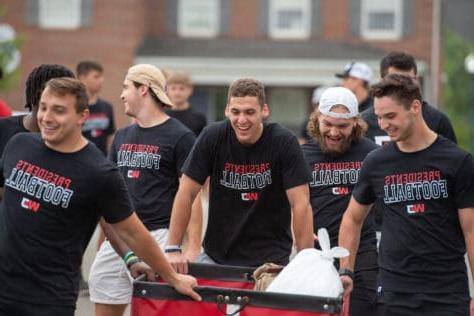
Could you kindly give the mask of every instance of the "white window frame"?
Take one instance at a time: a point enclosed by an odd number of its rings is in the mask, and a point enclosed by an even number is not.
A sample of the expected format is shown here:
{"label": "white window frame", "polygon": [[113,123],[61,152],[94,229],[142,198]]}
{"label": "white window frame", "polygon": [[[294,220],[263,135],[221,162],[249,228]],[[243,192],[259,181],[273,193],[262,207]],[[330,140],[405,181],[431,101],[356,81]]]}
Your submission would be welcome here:
{"label": "white window frame", "polygon": [[[403,19],[403,0],[361,0],[361,23],[360,27],[362,37],[372,40],[397,40],[402,37]],[[393,29],[389,30],[374,30],[369,28],[369,17],[370,13],[378,10],[387,10],[392,5],[392,11],[394,15],[394,25]]]}
{"label": "white window frame", "polygon": [[[220,0],[178,0],[178,34],[183,37],[199,37],[210,38],[215,37],[219,34],[220,18]],[[196,12],[205,12],[206,16],[202,16],[200,17],[208,20],[209,24],[205,27],[198,27],[191,25],[189,25],[190,19],[196,18]]]}
{"label": "white window frame", "polygon": [[[278,39],[307,39],[310,37],[311,27],[311,0],[270,0],[269,5],[269,34],[271,38]],[[297,29],[283,29],[278,27],[278,16],[279,12],[286,9],[299,9],[302,13],[302,21],[301,28]]]}
{"label": "white window frame", "polygon": [[81,0],[37,0],[39,3],[39,26],[44,29],[58,29],[71,30],[78,29],[81,25]]}

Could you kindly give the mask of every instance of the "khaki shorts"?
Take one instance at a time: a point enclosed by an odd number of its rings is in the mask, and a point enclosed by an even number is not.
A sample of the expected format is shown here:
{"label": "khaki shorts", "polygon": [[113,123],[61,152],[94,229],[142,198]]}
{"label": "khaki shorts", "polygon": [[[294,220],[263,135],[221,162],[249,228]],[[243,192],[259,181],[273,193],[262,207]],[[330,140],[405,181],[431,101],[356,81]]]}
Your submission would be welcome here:
{"label": "khaki shorts", "polygon": [[[133,286],[132,283],[133,279],[129,273],[127,268],[122,258],[116,253],[107,239],[101,246],[91,267],[88,284],[89,284],[90,300],[95,303],[108,304],[128,304],[131,302]],[[168,229],[160,229],[150,232],[159,245],[162,250],[166,244],[168,236]]]}

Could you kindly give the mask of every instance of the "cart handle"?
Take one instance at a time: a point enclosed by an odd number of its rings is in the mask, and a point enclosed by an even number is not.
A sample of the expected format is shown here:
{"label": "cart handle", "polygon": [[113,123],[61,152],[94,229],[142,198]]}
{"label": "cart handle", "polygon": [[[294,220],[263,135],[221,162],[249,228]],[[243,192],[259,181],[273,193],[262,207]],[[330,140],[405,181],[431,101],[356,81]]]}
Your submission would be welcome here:
{"label": "cart handle", "polygon": [[250,300],[249,297],[245,296],[241,297],[242,296],[238,296],[236,299],[240,306],[240,308],[234,312],[230,314],[227,313],[225,305],[229,303],[231,301],[230,300],[229,296],[225,296],[221,294],[217,296],[217,307],[218,309],[223,315],[228,316],[232,316],[236,315],[242,311],[248,304]]}

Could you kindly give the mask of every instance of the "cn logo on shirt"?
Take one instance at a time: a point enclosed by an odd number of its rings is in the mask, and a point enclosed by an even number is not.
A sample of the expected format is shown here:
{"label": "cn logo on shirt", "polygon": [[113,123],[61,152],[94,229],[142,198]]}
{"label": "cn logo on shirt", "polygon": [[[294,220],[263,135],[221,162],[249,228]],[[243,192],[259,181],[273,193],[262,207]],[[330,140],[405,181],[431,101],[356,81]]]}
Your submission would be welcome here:
{"label": "cn logo on shirt", "polygon": [[407,213],[410,214],[420,214],[425,212],[425,204],[421,203],[417,203],[419,204],[415,204],[407,205]]}
{"label": "cn logo on shirt", "polygon": [[248,192],[244,193],[241,193],[241,197],[243,201],[257,201],[259,197],[259,193],[257,192]]}
{"label": "cn logo on shirt", "polygon": [[127,173],[127,177],[130,178],[135,179],[139,178],[140,175],[140,171],[138,170],[128,170]]}
{"label": "cn logo on shirt", "polygon": [[27,198],[23,197],[21,203],[21,207],[31,211],[36,212],[39,210],[40,204],[39,202],[34,201]]}
{"label": "cn logo on shirt", "polygon": [[349,194],[349,188],[347,187],[333,187],[332,189],[332,193],[335,195],[345,195]]}

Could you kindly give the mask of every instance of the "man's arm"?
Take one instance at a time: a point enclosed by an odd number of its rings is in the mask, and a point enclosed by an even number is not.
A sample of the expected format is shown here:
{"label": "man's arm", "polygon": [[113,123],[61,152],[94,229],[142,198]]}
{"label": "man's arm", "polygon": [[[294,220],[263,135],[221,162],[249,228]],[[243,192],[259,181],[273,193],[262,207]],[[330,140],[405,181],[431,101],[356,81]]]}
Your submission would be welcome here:
{"label": "man's arm", "polygon": [[[365,219],[370,209],[370,205],[361,204],[352,197],[342,219],[338,236],[339,246],[346,248],[349,252],[349,256],[344,258],[340,258],[340,267],[354,271],[355,258],[356,256],[360,240],[360,234]],[[352,291],[353,281],[349,276],[341,276],[341,281],[344,287],[345,296],[347,295]]]}
{"label": "man's arm", "polygon": [[[172,210],[170,223],[168,240],[167,245],[170,246],[181,246],[186,229],[189,223],[192,211],[192,206],[201,187],[200,184],[184,174],[183,174],[180,180],[178,191],[175,197]],[[167,253],[168,259],[173,267],[179,272],[183,273],[187,273],[187,266],[186,259],[180,251]]]}
{"label": "man's arm", "polygon": [[156,242],[138,218],[134,212],[131,216],[117,223],[112,224],[113,228],[120,239],[134,251],[136,255],[142,259],[167,282],[176,289],[179,293],[187,295],[196,300],[201,300],[200,296],[192,289],[198,284],[193,277],[176,273],[166,259]]}
{"label": "man's arm", "polygon": [[[106,237],[117,254],[123,259],[131,250],[129,246],[124,242],[120,238],[116,233],[112,225],[107,223],[102,217],[99,223],[100,237],[102,237],[102,243]],[[151,281],[155,281],[155,272],[146,264],[136,257],[135,259],[125,263],[130,272],[132,277],[136,278],[142,274],[146,274],[147,280]]]}
{"label": "man's arm", "polygon": [[189,261],[193,261],[197,258],[200,253],[201,249],[201,241],[203,226],[203,211],[202,207],[201,196],[202,190],[196,197],[193,203],[192,208],[191,214],[186,233],[186,241],[184,247],[184,255]]}
{"label": "man's arm", "polygon": [[294,243],[298,252],[303,249],[308,248],[314,248],[313,227],[313,219],[312,210],[309,201],[309,189],[308,184],[303,184],[286,190],[287,197],[292,211],[293,232],[295,240]]}
{"label": "man's arm", "polygon": [[[474,208],[466,208],[458,210],[460,224],[462,229],[465,241],[467,251],[467,255],[471,274],[474,280]],[[474,316],[474,298],[471,298],[470,307],[470,315]]]}

